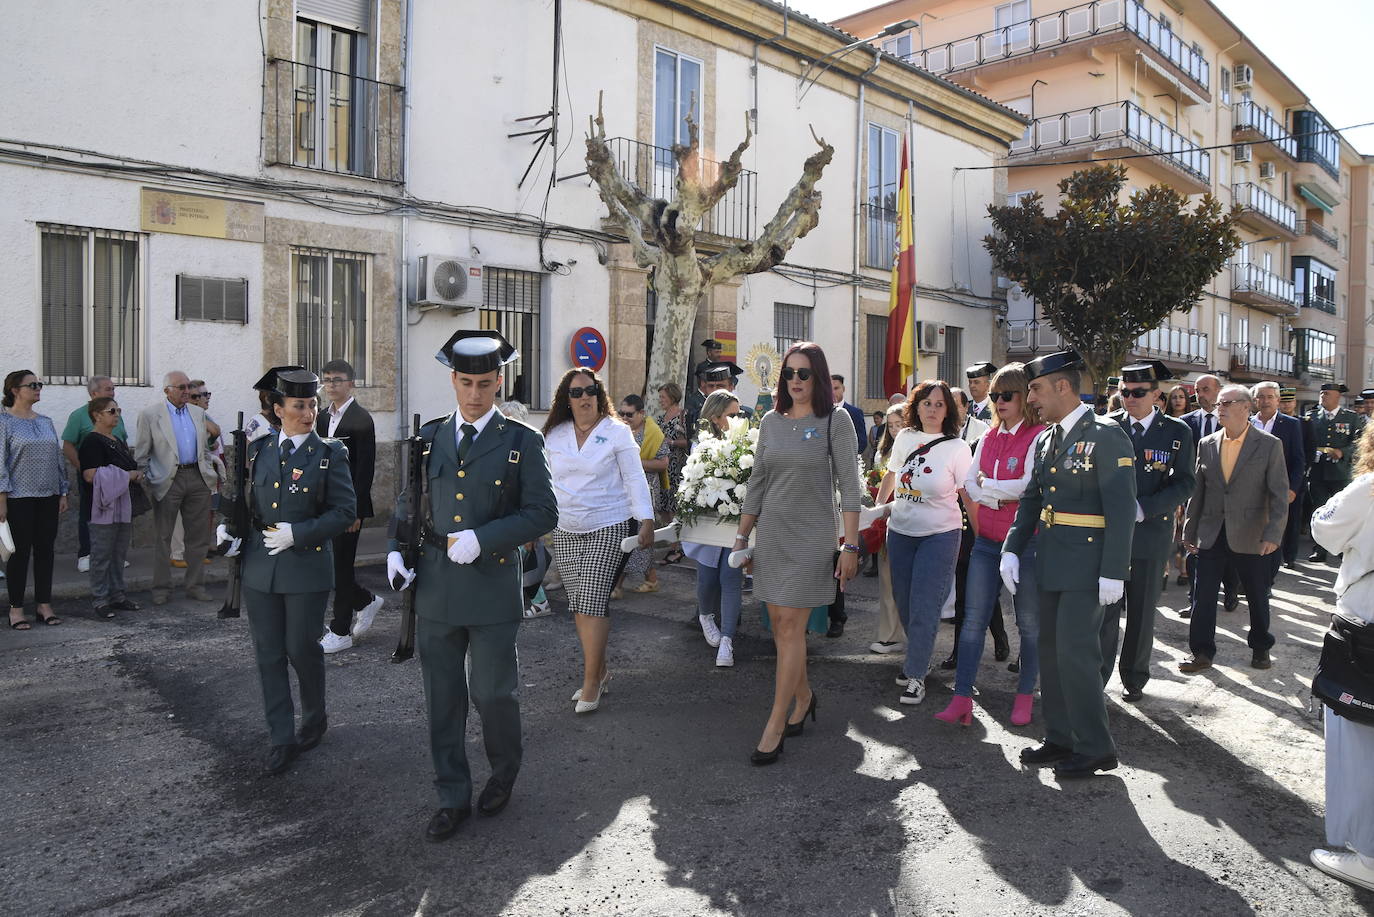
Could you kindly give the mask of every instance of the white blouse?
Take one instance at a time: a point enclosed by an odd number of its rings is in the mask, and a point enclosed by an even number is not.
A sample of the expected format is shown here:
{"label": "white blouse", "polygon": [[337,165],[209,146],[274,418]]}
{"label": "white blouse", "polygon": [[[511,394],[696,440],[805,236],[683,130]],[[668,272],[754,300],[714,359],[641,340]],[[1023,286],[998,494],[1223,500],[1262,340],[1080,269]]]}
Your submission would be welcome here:
{"label": "white blouse", "polygon": [[558,528],[568,532],[587,533],[629,520],[654,520],[654,514],[648,482],[641,462],[639,448],[628,425],[608,416],[595,426],[580,449],[577,445],[575,426],[572,421],[564,422],[550,431],[545,441],[559,512]]}
{"label": "white blouse", "polygon": [[960,529],[963,525],[957,496],[972,463],[972,454],[968,445],[957,436],[936,446],[919,458],[914,455],[920,447],[938,438],[940,434],[931,434],[908,428],[900,432],[894,442],[887,472],[896,476],[893,504],[888,529],[910,537],[922,537]]}

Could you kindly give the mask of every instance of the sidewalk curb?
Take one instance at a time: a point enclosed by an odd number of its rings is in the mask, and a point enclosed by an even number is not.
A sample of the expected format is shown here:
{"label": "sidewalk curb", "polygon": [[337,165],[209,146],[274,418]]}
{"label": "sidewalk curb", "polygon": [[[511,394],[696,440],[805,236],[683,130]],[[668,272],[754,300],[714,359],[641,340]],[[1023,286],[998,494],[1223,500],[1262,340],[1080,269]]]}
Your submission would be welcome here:
{"label": "sidewalk curb", "polygon": [[[55,576],[52,588],[53,599],[66,600],[90,599],[91,591],[87,575],[73,572],[73,576]],[[125,582],[126,591],[130,593],[151,590],[153,582],[152,574],[141,564],[136,562],[126,571]],[[204,572],[203,585],[226,583],[228,576],[228,565],[218,557]],[[362,567],[385,564],[386,553],[358,554],[354,567]],[[185,573],[179,568],[172,568],[172,590],[181,589]],[[58,563],[70,563],[74,571],[74,556],[59,556]]]}

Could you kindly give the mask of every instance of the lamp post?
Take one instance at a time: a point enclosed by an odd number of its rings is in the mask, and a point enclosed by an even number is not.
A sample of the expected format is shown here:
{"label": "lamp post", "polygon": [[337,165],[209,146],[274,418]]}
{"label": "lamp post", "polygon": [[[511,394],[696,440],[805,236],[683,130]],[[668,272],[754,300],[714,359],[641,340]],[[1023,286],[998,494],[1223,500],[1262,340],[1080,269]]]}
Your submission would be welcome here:
{"label": "lamp post", "polygon": [[[880,38],[891,36],[913,29],[919,29],[919,23],[911,19],[906,19],[888,25],[875,35],[868,38],[860,39],[827,54],[810,63],[799,79],[797,103],[799,104],[809,90],[818,80],[841,56],[858,47]],[[817,67],[821,67],[814,77],[810,76]]]}

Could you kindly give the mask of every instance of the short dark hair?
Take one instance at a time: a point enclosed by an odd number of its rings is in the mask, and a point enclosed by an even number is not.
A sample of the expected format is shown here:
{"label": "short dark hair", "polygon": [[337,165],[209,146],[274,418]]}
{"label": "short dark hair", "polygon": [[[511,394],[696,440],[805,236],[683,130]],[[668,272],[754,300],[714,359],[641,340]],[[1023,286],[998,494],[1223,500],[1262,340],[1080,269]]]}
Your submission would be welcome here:
{"label": "short dark hair", "polygon": [[831,374],[830,379],[831,377],[832,382],[838,382],[843,385],[846,384],[844,375],[835,374]]}
{"label": "short dark hair", "polygon": [[341,359],[334,359],[327,362],[322,366],[320,375],[322,376],[328,373],[339,373],[344,374],[350,382],[355,379],[355,371],[348,361]]}
{"label": "short dark hair", "polygon": [[1055,379],[1062,378],[1066,380],[1075,391],[1079,391],[1081,387],[1081,375],[1079,370],[1075,369],[1062,369],[1045,375],[1041,377],[1049,380],[1052,384]]}
{"label": "short dark hair", "polygon": [[946,405],[946,414],[941,426],[942,435],[959,437],[958,414],[949,385],[943,380],[936,379],[922,381],[915,388],[905,405],[904,418],[907,427],[924,433],[919,416],[919,403],[937,389],[941,393]]}
{"label": "short dark hair", "polygon": [[100,396],[88,401],[87,410],[88,415],[94,424],[98,415],[106,410],[110,405],[115,403],[115,398],[107,396]]}
{"label": "short dark hair", "polygon": [[642,412],[645,407],[645,403],[643,399],[640,395],[632,393],[626,396],[622,399],[622,403],[628,405],[637,412]]}
{"label": "short dark hair", "polygon": [[[827,361],[823,351],[816,343],[808,341],[799,341],[790,346],[786,352],[780,365],[776,386],[777,394],[776,400],[778,413],[784,413],[792,408],[793,400],[782,377],[782,371],[786,366],[787,359],[796,354],[801,354],[808,360],[815,382],[830,375]],[[832,392],[815,385],[812,394],[812,413],[819,417],[828,416],[835,408]]]}

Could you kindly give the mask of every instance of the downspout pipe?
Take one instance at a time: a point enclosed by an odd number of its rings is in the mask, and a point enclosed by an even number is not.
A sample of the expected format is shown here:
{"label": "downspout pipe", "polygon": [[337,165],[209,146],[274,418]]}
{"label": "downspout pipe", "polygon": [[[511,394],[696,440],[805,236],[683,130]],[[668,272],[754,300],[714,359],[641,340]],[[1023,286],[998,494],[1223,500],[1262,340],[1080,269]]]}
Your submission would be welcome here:
{"label": "downspout pipe", "polygon": [[[860,276],[861,258],[861,226],[864,198],[863,169],[864,158],[862,154],[865,135],[866,80],[877,70],[881,62],[881,52],[873,48],[874,61],[871,67],[858,77],[854,187],[854,200],[852,274],[856,277]],[[852,361],[851,377],[856,392],[861,391],[861,372],[860,351],[861,285],[857,282],[852,285],[851,319]]]}
{"label": "downspout pipe", "polygon": [[[396,388],[396,407],[397,443],[402,442],[410,435],[411,429],[408,414],[408,320],[407,265],[410,210],[406,208],[400,212],[400,249],[397,260],[397,298],[395,326],[397,379]],[[402,194],[409,197],[410,144],[411,140],[413,81],[413,59],[414,9],[418,0],[406,0],[406,9],[403,38],[405,98],[402,110]]]}

